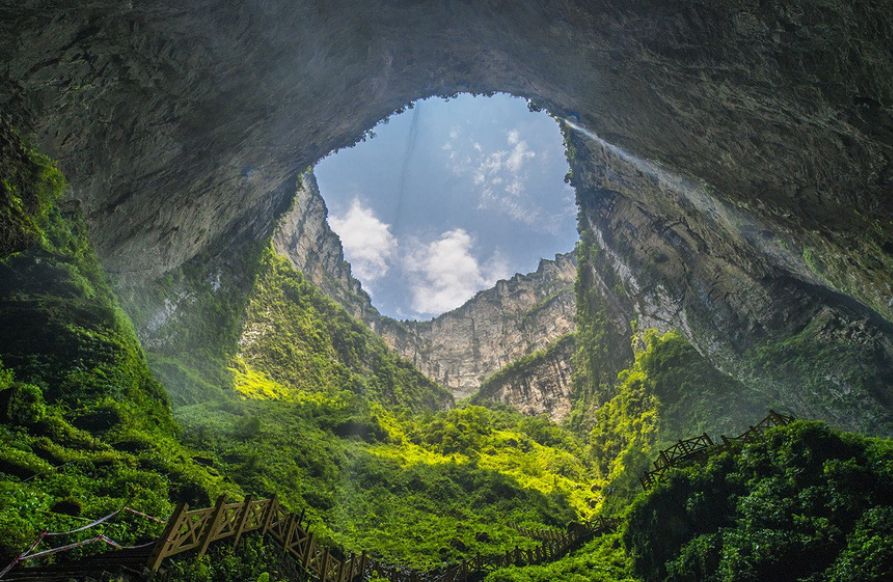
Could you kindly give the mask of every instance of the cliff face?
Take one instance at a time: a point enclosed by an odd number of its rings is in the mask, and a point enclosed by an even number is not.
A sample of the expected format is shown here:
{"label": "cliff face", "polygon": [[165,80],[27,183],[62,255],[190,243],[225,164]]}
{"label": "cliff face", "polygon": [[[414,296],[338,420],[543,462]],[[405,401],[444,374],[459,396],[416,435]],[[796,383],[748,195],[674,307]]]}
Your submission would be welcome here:
{"label": "cliff face", "polygon": [[567,335],[555,341],[545,349],[529,354],[501,369],[484,380],[476,394],[472,398],[473,402],[481,404],[502,404],[529,415],[547,414],[554,422],[560,422],[566,419],[571,412],[575,399],[573,380],[573,364],[575,348],[575,336]]}
{"label": "cliff face", "polygon": [[[468,397],[475,392],[486,377],[516,360],[548,346],[574,329],[575,306],[573,285],[576,278],[576,262],[573,253],[559,255],[553,260],[542,260],[536,272],[526,275],[518,275],[478,294],[461,307],[427,322],[397,321],[380,315],[357,280],[353,278],[339,239],[326,222],[327,210],[312,175],[307,174],[299,182],[295,202],[279,223],[273,239],[275,248],[318,287],[379,334],[395,351],[411,362],[428,377],[449,389],[458,398]],[[557,366],[567,370],[570,362],[560,361]],[[556,380],[567,389],[563,378]]]}
{"label": "cliff face", "polygon": [[394,349],[412,362],[424,373],[452,391],[457,398],[469,397],[478,389],[485,378],[522,357],[545,348],[559,338],[573,332],[576,312],[573,287],[576,276],[576,261],[572,252],[549,260],[542,260],[537,271],[526,275],[517,275],[506,281],[499,281],[493,288],[480,292],[463,306],[427,322],[396,322],[384,319],[376,329]]}
{"label": "cliff face", "polygon": [[615,334],[630,336],[627,322],[635,320],[640,328],[679,329],[697,350],[733,379],[758,395],[762,405],[785,408],[802,417],[823,418],[853,430],[893,432],[889,379],[893,377],[893,331],[887,320],[843,294],[830,291],[825,267],[830,263],[823,252],[799,248],[791,231],[772,229],[758,214],[745,207],[724,202],[712,187],[637,158],[585,132],[575,131],[571,137],[573,181],[581,208],[582,239],[591,241],[598,258],[590,264],[590,286],[618,317],[607,327]]}
{"label": "cliff face", "polygon": [[354,317],[371,325],[381,317],[372,305],[369,296],[362,288],[360,282],[352,276],[350,264],[345,260],[340,239],[331,229],[327,221],[328,211],[318,189],[315,178],[311,173],[306,173],[298,178],[296,195],[291,207],[282,217],[273,236],[273,244],[278,253],[286,257],[294,267],[325,293],[340,304]]}

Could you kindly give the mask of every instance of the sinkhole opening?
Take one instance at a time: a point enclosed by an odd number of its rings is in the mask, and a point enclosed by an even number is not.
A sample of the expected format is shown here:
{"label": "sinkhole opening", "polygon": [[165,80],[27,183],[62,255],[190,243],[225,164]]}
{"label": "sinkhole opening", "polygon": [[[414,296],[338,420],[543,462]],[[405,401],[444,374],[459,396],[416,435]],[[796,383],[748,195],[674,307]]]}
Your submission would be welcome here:
{"label": "sinkhole opening", "polygon": [[340,238],[353,272],[382,314],[399,319],[419,320],[431,318],[461,306],[479,292],[516,273],[534,272],[541,259],[572,251],[577,240],[575,192],[565,179],[569,171],[562,132],[557,121],[525,100],[505,93],[488,96],[462,94],[449,99],[434,97],[414,102],[403,111],[383,120],[358,145],[332,153],[318,163],[314,170],[321,194],[329,210],[328,223]]}

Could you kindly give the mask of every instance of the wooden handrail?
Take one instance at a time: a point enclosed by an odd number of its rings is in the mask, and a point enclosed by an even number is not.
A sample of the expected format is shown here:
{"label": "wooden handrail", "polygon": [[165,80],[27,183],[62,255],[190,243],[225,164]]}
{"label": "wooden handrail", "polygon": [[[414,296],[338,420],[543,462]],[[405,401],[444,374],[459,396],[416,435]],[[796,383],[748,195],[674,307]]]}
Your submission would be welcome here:
{"label": "wooden handrail", "polygon": [[699,436],[679,441],[675,444],[659,452],[658,457],[654,462],[654,469],[644,473],[640,480],[643,489],[647,490],[654,486],[664,474],[672,468],[697,458],[705,458],[714,451],[727,449],[737,442],[752,442],[758,439],[770,428],[788,424],[795,420],[794,416],[780,414],[770,409],[769,414],[755,426],[750,426],[748,430],[736,437],[728,437],[721,435],[722,444],[716,444],[706,432]]}

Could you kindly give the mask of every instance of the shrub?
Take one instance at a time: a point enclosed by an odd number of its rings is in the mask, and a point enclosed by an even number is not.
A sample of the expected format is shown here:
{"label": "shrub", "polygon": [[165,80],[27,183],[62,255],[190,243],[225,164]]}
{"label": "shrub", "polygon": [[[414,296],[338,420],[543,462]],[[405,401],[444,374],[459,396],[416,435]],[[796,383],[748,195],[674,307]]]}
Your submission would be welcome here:
{"label": "shrub", "polygon": [[42,390],[37,386],[31,384],[17,383],[4,391],[0,397],[0,402],[5,401],[5,418],[11,423],[26,427],[36,425],[46,416],[47,411]]}

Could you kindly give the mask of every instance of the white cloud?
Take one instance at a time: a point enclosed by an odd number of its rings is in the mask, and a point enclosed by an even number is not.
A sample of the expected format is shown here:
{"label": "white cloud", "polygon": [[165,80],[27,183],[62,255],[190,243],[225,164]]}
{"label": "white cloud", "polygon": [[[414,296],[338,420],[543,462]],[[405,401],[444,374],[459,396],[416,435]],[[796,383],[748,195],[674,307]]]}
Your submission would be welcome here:
{"label": "white cloud", "polygon": [[534,158],[536,154],[530,150],[526,141],[517,141],[513,142],[510,138],[509,143],[514,145],[506,160],[506,168],[515,175],[521,172],[527,160]]}
{"label": "white cloud", "polygon": [[472,253],[473,238],[464,229],[455,229],[443,233],[438,240],[426,244],[422,243],[405,257],[404,266],[412,280],[412,307],[417,313],[438,314],[459,307],[478,291],[493,285],[498,279],[508,277],[508,269],[504,260],[496,253],[483,266]]}
{"label": "white cloud", "polygon": [[519,179],[515,177],[510,184],[505,187],[506,192],[516,197],[520,195],[524,190],[523,185]]}
{"label": "white cloud", "polygon": [[526,191],[525,186],[529,178],[528,164],[538,155],[531,148],[518,129],[512,129],[506,133],[507,148],[489,150],[476,141],[462,138],[461,133],[454,128],[449,134],[449,139],[441,148],[445,153],[450,171],[457,176],[469,176],[478,193],[478,209],[497,211],[515,221],[540,230],[551,232],[558,226],[554,217],[547,217],[545,211]]}
{"label": "white cloud", "polygon": [[364,207],[356,197],[344,216],[329,216],[329,225],[339,236],[343,244],[346,256],[351,265],[355,275],[365,283],[371,282],[385,275],[389,268],[389,262],[396,252],[398,245],[397,239],[390,231],[390,226],[379,220],[371,209]]}

